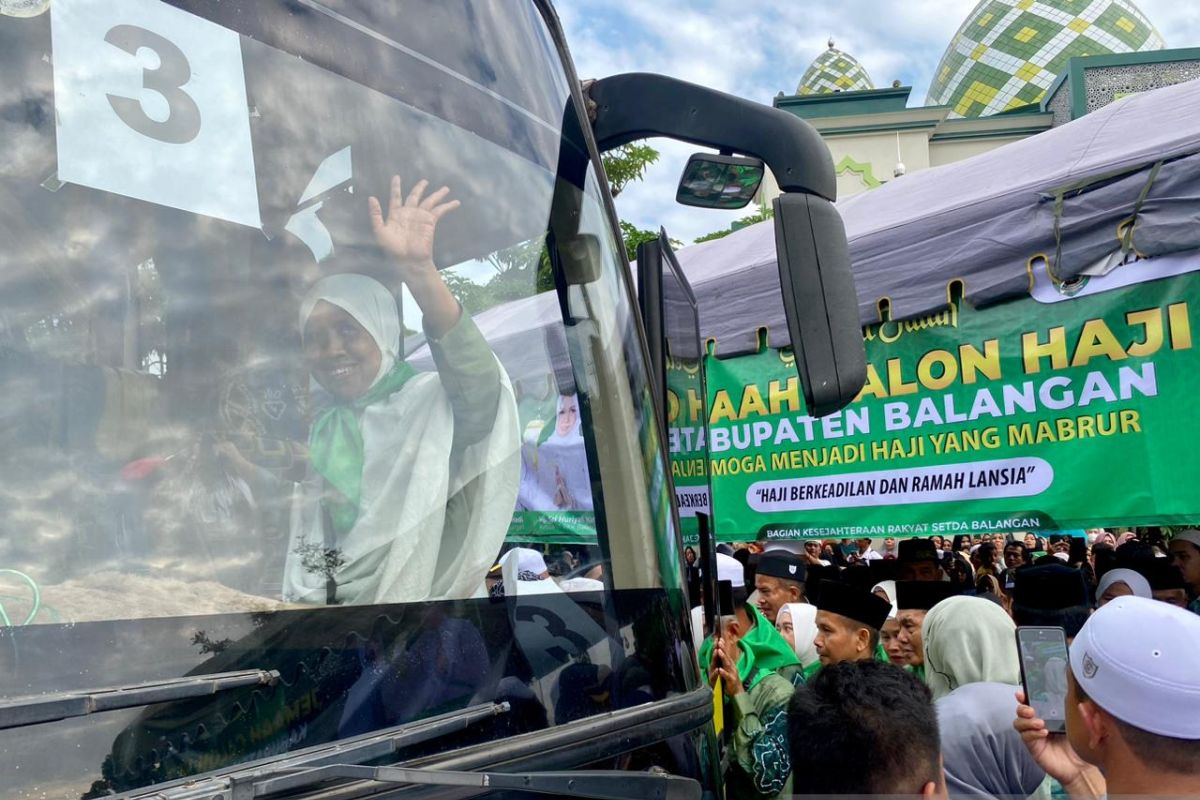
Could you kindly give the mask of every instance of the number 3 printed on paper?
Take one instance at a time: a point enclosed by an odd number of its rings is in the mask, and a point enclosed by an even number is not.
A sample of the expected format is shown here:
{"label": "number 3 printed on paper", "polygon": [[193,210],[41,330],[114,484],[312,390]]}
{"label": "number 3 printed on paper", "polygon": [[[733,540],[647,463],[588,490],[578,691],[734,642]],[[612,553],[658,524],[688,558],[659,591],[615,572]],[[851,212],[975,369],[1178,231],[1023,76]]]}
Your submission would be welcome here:
{"label": "number 3 printed on paper", "polygon": [[113,109],[125,124],[144,135],[167,143],[184,144],[196,138],[202,128],[200,111],[193,98],[181,88],[191,79],[191,68],[185,55],[173,42],[147,29],[123,23],[108,31],[105,40],[133,56],[143,47],[155,52],[161,61],[156,69],[143,69],[143,87],[161,95],[168,103],[169,115],[165,121],[153,120],[145,111],[139,100],[110,94],[106,96]]}
{"label": "number 3 printed on paper", "polygon": [[52,34],[59,178],[63,181],[260,229],[261,225],[240,38],[237,33],[156,0],[56,0],[50,6]]}

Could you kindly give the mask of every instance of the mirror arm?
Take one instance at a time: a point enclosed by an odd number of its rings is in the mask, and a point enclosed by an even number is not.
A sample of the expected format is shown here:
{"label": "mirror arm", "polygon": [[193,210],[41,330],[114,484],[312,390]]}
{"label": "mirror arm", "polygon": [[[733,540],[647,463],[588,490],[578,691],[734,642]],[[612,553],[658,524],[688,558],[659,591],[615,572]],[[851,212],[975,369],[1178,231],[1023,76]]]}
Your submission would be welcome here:
{"label": "mirror arm", "polygon": [[627,73],[598,80],[588,86],[588,95],[596,104],[594,130],[598,148],[603,152],[643,138],[666,137],[762,159],[772,170],[781,191],[811,193],[832,201],[836,199],[836,178],[829,152],[823,140],[812,126],[788,112],[694,84],[649,73]]}

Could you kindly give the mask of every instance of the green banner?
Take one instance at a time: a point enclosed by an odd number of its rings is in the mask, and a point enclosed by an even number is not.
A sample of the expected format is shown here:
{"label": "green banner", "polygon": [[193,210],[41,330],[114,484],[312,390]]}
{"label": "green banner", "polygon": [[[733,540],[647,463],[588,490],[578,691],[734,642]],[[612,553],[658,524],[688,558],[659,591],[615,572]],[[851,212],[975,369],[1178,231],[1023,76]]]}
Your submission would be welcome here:
{"label": "green banner", "polygon": [[[842,411],[816,420],[806,415],[790,351],[765,349],[754,355],[706,361],[710,424],[706,442],[697,442],[696,417],[685,390],[668,398],[676,491],[685,499],[710,471],[715,530],[721,540],[855,536],[890,537],[1127,525],[1165,525],[1200,520],[1200,417],[1191,406],[1200,394],[1200,359],[1193,345],[1195,299],[1200,293],[1200,257],[1190,254],[1125,266],[1110,275],[1074,287],[1074,296],[1039,285],[1033,296],[982,310],[954,302],[924,318],[873,325],[863,330],[869,364],[867,383],[858,399]],[[1147,273],[1173,276],[1130,285],[1130,277]]]}
{"label": "green banner", "polygon": [[699,541],[699,532],[696,517],[696,513],[710,513],[710,503],[704,430],[701,422],[703,382],[699,373],[699,362],[673,359],[669,358],[667,364],[668,433],[672,467],[672,474],[680,520],[681,532],[684,542],[691,545]]}
{"label": "green banner", "polygon": [[590,511],[517,511],[513,516],[506,538],[510,543],[581,544],[594,545],[598,542],[594,513]]}

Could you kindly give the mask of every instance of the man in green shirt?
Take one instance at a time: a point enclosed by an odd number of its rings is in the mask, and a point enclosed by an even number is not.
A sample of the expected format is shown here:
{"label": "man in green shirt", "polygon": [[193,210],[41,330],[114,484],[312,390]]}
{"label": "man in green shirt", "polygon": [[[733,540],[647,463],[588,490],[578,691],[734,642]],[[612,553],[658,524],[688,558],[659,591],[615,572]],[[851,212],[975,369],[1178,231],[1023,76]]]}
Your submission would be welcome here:
{"label": "man in green shirt", "polygon": [[747,595],[741,563],[730,557],[717,554],[718,580],[730,582],[733,602],[732,612],[720,618],[719,636],[706,638],[698,655],[711,683],[720,682],[724,698],[724,715],[730,736],[725,774],[726,797],[730,800],[764,800],[791,795],[791,770],[787,739],[787,707],[793,691],[792,683],[777,674],[777,670],[799,664],[793,649],[756,608],[746,602]]}

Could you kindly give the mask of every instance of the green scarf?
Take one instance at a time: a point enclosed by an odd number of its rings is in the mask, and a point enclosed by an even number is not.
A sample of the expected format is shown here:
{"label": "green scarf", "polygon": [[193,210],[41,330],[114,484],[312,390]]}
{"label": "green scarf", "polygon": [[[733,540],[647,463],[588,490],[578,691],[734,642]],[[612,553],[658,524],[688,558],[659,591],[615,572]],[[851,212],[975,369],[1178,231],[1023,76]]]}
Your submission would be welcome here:
{"label": "green scarf", "polygon": [[364,455],[364,445],[359,414],[363,409],[390,396],[401,389],[417,372],[409,365],[401,360],[362,396],[348,403],[332,405],[319,413],[312,424],[309,440],[310,459],[316,471],[324,477],[328,489],[321,501],[331,520],[335,533],[344,534],[354,526],[360,512],[361,486]]}
{"label": "green scarf", "polygon": [[[750,690],[769,674],[789,665],[798,665],[799,661],[790,645],[754,606],[746,606],[753,625],[739,640],[741,655],[737,664],[739,678],[744,682],[751,678],[751,682],[745,688]],[[706,675],[711,659],[713,640],[711,636],[702,643],[699,654],[700,662]]]}

